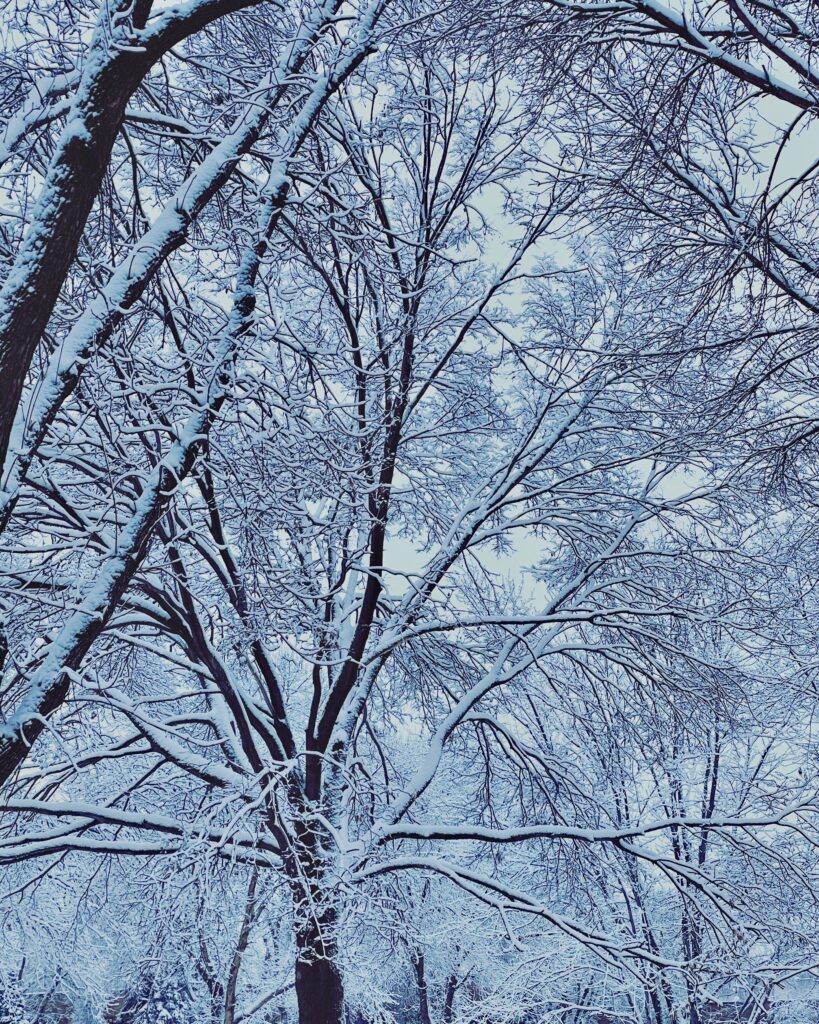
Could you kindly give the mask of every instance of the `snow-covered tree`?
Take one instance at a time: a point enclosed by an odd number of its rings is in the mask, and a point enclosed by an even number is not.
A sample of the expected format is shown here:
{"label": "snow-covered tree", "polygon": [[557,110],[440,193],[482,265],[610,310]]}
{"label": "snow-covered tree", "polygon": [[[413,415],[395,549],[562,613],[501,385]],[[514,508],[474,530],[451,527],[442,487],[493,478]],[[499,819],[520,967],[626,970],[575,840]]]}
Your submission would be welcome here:
{"label": "snow-covered tree", "polygon": [[620,1018],[642,1024],[708,1024],[723,1003],[754,1021],[816,970],[815,545],[811,528],[812,372],[810,169],[787,184],[773,172],[798,125],[752,137],[770,118],[761,95],[810,112],[810,79],[777,78],[764,59],[807,61],[811,20],[727,0],[721,16],[634,3],[352,2],[229,4],[198,0],[180,6],[18,5],[6,31],[7,118],[2,151],[0,365],[10,381],[1,404],[0,597],[3,607],[0,704],[0,847],[9,967],[25,956],[24,989],[85,994],[99,1014],[147,1021],[522,1022]]}

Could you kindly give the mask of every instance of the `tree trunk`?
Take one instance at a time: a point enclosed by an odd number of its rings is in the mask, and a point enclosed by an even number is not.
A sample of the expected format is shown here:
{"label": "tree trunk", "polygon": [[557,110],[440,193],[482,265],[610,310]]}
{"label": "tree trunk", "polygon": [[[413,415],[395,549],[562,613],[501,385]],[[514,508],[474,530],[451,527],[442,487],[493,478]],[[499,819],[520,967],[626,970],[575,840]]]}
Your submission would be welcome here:
{"label": "tree trunk", "polygon": [[28,230],[0,294],[0,376],[4,382],[0,395],[0,466],[4,461],[15,415],[22,394],[25,376],[75,255],[87,218],[97,195],[128,100],[149,65],[142,55],[109,48],[105,32],[108,14],[103,14],[89,53],[89,68],[82,79],[67,125],[59,141]]}
{"label": "tree trunk", "polygon": [[254,867],[248,889],[244,913],[239,936],[232,960],[224,1000],[224,1024],[235,1024],[235,1011],[237,984],[243,956],[247,948],[254,919],[256,915],[256,890],[258,879],[258,868]]}
{"label": "tree trunk", "polygon": [[413,964],[419,1001],[419,1014],[420,1024],[432,1024],[429,1008],[429,1001],[425,973],[425,967],[424,954],[417,950],[413,955]]}
{"label": "tree trunk", "polygon": [[450,975],[446,987],[443,1011],[443,1020],[444,1024],[451,1024],[453,1019],[455,995],[458,987],[459,981],[457,973],[453,971]]}
{"label": "tree trunk", "polygon": [[[295,973],[295,984],[300,1024],[343,1024],[343,1010],[344,998],[342,977],[335,960],[335,949],[324,928],[312,921],[298,935],[298,950]],[[328,927],[332,927],[332,921],[325,921]]]}
{"label": "tree trunk", "polygon": [[[26,233],[0,292],[0,469],[4,463],[27,372],[52,313],[77,250],[88,217],[99,192],[128,101],[149,69],[172,47],[226,13],[261,2],[257,0],[204,0],[169,21],[164,31],[138,37],[126,26],[126,2],[104,6],[89,47],[85,67],[64,128],[58,141]],[[149,0],[140,0],[130,8],[132,29],[142,29],[151,7]]]}

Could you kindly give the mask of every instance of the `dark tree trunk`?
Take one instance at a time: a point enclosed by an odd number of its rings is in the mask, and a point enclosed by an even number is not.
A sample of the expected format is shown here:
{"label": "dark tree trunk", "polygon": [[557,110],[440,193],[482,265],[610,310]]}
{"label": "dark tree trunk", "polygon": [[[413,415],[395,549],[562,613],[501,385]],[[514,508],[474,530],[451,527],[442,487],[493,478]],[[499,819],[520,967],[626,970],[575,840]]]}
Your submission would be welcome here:
{"label": "dark tree trunk", "polygon": [[419,1001],[419,1014],[420,1024],[432,1024],[429,1007],[429,1000],[425,972],[425,962],[423,953],[416,951],[413,955],[413,964]]}
{"label": "dark tree trunk", "polygon": [[295,978],[295,984],[299,1015],[299,1024],[343,1024],[344,998],[342,977],[335,961],[335,948],[322,934],[323,929],[312,923],[299,934]]}
{"label": "dark tree trunk", "polygon": [[[122,18],[128,3],[124,0],[103,11],[93,38],[83,74],[63,132],[57,144],[28,229],[0,291],[0,469],[5,461],[12,429],[28,370],[74,259],[88,217],[99,191],[128,102],[146,73],[170,48],[225,14],[257,4],[262,0],[211,0],[167,22],[165,29],[145,38],[124,34],[111,43],[111,15]],[[143,28],[151,7],[150,0],[138,0],[130,15],[134,29]]]}
{"label": "dark tree trunk", "polygon": [[254,867],[248,889],[245,908],[239,936],[232,960],[224,998],[224,1024],[234,1024],[236,1017],[236,996],[238,979],[243,957],[248,945],[254,918],[256,914],[256,891],[258,880],[258,869]]}
{"label": "dark tree trunk", "polygon": [[453,1017],[455,995],[458,987],[459,981],[457,974],[453,972],[448,979],[445,994],[443,1013],[443,1020],[444,1024],[451,1024]]}
{"label": "dark tree trunk", "polygon": [[11,429],[23,389],[25,376],[72,262],[88,216],[98,192],[128,100],[149,65],[143,56],[127,52],[104,52],[101,33],[97,31],[90,60],[99,62],[100,68],[94,75],[86,74],[82,82],[83,98],[72,107],[70,123],[62,136],[48,172],[31,225],[0,295],[0,375],[4,384],[0,392],[0,466],[5,459]]}

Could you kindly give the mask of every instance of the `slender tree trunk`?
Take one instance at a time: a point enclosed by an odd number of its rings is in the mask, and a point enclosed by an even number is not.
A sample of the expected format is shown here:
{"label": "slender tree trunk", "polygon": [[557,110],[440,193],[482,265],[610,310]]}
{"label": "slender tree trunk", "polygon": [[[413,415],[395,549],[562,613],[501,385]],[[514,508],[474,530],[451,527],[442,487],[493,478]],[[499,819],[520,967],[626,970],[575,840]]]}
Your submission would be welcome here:
{"label": "slender tree trunk", "polygon": [[239,973],[243,956],[247,948],[251,932],[253,921],[256,915],[256,890],[258,879],[258,869],[254,867],[248,889],[244,914],[239,936],[232,960],[225,992],[224,1009],[224,1024],[234,1024],[235,1018],[236,993]]}
{"label": "slender tree trunk", "polygon": [[449,976],[446,987],[443,1011],[442,1017],[444,1024],[451,1024],[453,1017],[455,995],[458,987],[459,981],[457,973],[453,971]]}
{"label": "slender tree trunk", "polygon": [[423,952],[415,951],[412,958],[419,1001],[419,1016],[420,1024],[432,1024],[429,1008],[429,1000],[425,974],[425,962]]}

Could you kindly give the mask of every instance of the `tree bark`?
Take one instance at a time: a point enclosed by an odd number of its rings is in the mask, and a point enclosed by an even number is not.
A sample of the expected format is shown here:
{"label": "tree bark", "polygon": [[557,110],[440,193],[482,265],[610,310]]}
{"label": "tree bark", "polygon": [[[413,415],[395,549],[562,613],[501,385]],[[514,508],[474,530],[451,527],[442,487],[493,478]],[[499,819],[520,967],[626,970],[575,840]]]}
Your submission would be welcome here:
{"label": "tree bark", "polygon": [[443,1020],[444,1024],[450,1024],[453,1018],[454,1008],[454,1001],[459,982],[458,975],[454,971],[448,978],[445,994],[443,1013]]}
{"label": "tree bark", "polygon": [[225,992],[224,1007],[224,1024],[235,1024],[235,1018],[236,994],[239,974],[243,957],[249,942],[253,921],[256,915],[256,891],[258,879],[258,868],[254,868],[251,877],[248,889],[244,913],[239,936],[232,960]]}
{"label": "tree bark", "polygon": [[425,962],[423,953],[416,951],[413,955],[413,964],[419,1001],[419,1014],[420,1024],[432,1024],[429,1008],[429,1000],[425,974]]}
{"label": "tree bark", "polygon": [[326,914],[321,922],[310,921],[297,934],[298,949],[295,972],[295,984],[300,1024],[343,1024],[344,1003],[343,980],[337,965],[335,944],[332,935],[333,922],[332,915]]}
{"label": "tree bark", "polygon": [[11,430],[29,365],[53,309],[100,186],[127,102],[148,66],[143,56],[127,52],[107,52],[102,30],[97,30],[89,61],[94,72],[84,76],[67,125],[50,166],[31,225],[0,295],[0,377],[4,381],[0,394],[0,464],[4,462]]}

